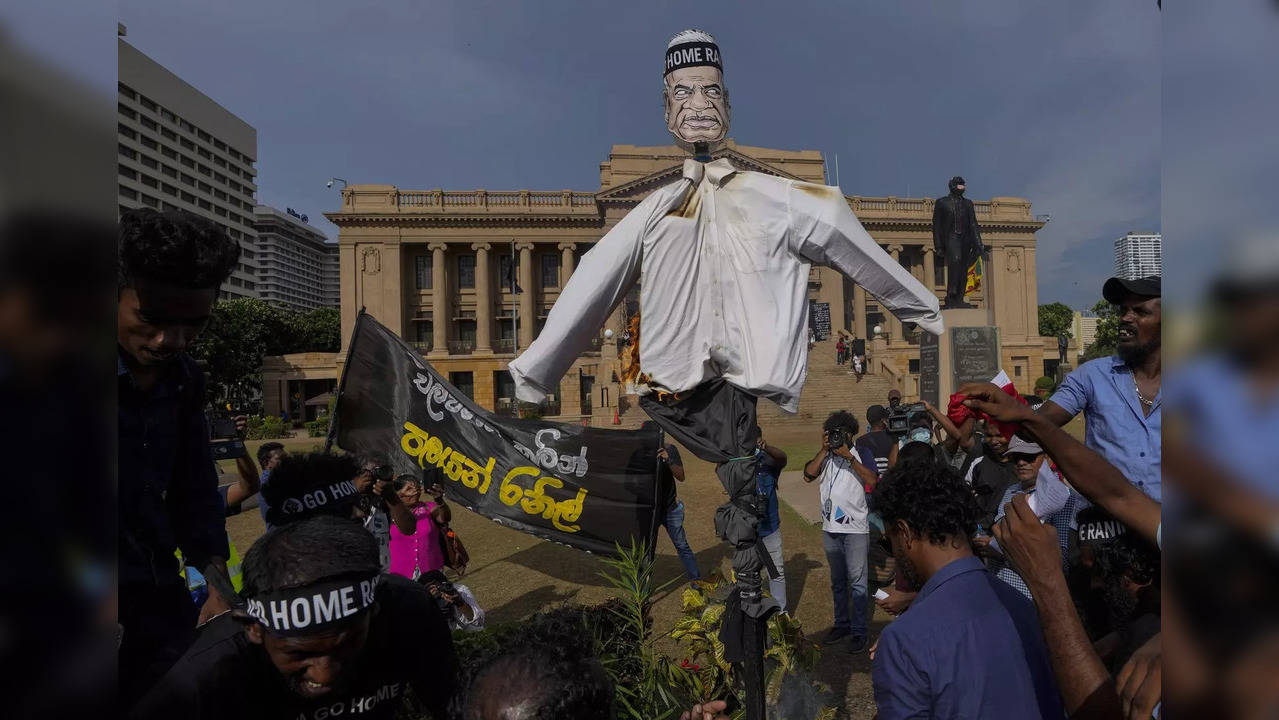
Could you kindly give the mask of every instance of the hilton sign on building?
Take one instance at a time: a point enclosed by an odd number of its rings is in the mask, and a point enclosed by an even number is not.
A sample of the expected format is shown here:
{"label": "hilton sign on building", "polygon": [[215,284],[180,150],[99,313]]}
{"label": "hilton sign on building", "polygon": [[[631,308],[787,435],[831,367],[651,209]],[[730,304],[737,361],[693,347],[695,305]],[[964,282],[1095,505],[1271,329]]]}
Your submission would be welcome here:
{"label": "hilton sign on building", "polygon": [[[388,185],[350,185],[343,191],[341,209],[325,215],[340,228],[340,288],[344,344],[361,307],[413,344],[451,382],[481,405],[503,413],[516,413],[515,392],[506,365],[536,338],[553,304],[584,253],[652,190],[679,178],[685,152],[673,146],[641,147],[617,144],[600,168],[600,190],[593,192],[565,190],[404,190]],[[974,203],[985,242],[992,250],[984,293],[968,299],[982,308],[993,302],[995,322],[1000,329],[1002,363],[1021,391],[1029,393],[1042,370],[1046,347],[1056,344],[1038,336],[1034,233],[1044,225],[1030,214],[1030,202],[1017,198],[994,198]],[[912,396],[918,393],[919,331],[882,311],[873,298],[828,268],[811,269],[810,298],[828,304],[832,331],[866,339],[871,373]],[[622,302],[540,411],[543,415],[607,425],[619,410],[629,425],[636,420],[615,379],[628,302]],[[944,265],[934,259],[931,225],[932,199],[849,196],[848,202],[871,235],[904,267],[940,295],[944,295]],[[288,405],[291,417],[301,418],[302,405],[313,390],[336,378],[346,354],[269,357],[263,372],[266,410],[277,414]],[[730,140],[720,154],[738,167],[811,182],[825,182],[821,153],[738,146]],[[813,347],[813,356],[835,353],[830,341]],[[614,339],[605,341],[604,330],[612,329]]]}

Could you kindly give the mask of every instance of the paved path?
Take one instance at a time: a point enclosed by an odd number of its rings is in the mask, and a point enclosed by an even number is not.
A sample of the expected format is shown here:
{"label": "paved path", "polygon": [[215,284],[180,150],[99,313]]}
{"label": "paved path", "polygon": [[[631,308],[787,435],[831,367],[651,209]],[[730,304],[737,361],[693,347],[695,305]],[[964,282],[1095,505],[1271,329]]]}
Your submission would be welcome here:
{"label": "paved path", "polygon": [[820,486],[818,482],[805,482],[802,470],[789,470],[782,473],[780,479],[778,497],[787,504],[803,519],[815,525],[821,524],[822,519],[820,509]]}

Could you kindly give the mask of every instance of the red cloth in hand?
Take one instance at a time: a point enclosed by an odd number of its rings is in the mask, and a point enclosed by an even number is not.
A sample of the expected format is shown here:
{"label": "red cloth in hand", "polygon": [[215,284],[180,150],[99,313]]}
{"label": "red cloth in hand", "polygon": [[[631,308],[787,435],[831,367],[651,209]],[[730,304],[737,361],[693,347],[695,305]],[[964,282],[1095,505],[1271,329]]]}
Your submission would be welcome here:
{"label": "red cloth in hand", "polygon": [[[998,429],[1001,435],[1007,439],[1011,439],[1020,429],[1020,424],[996,421],[983,412],[976,411],[964,405],[963,402],[968,396],[960,393],[956,393],[951,396],[947,410],[947,417],[959,428],[968,418],[977,418],[987,420],[989,424]],[[1012,383],[1008,383],[1000,388],[1006,393],[1010,395],[1023,405],[1030,405],[1016,390]]]}

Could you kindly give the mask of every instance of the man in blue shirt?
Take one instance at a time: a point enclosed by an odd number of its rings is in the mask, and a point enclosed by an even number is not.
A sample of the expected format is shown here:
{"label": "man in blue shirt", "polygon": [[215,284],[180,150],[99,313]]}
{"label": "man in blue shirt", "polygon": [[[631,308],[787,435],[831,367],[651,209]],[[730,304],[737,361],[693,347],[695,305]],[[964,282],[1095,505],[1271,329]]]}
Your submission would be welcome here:
{"label": "man in blue shirt", "polygon": [[117,335],[118,347],[118,618],[123,629],[118,664],[121,707],[128,707],[179,658],[195,635],[197,612],[181,576],[175,549],[210,581],[210,597],[198,614],[207,619],[228,609],[232,592],[226,566],[228,551],[223,505],[210,446],[210,433],[204,416],[205,380],[195,361],[184,352],[208,323],[219,288],[239,260],[240,246],[215,224],[191,214],[140,209],[122,215],[119,230]]}
{"label": "man in blue shirt", "polygon": [[777,571],[775,575],[770,574],[769,585],[769,592],[778,603],[782,611],[786,611],[786,586],[783,562],[783,556],[777,493],[779,474],[786,467],[787,455],[783,450],[767,444],[764,438],[762,429],[757,426],[756,431],[758,435],[756,455],[759,459],[756,474],[757,492],[766,504],[766,513],[756,530],[761,542],[768,552]]}
{"label": "man in blue shirt", "polygon": [[1010,587],[995,578],[973,554],[969,540],[975,530],[979,510],[967,485],[953,470],[939,463],[905,463],[892,468],[879,483],[874,494],[875,507],[882,517],[899,570],[918,594],[911,606],[882,632],[873,661],[872,682],[880,720],[903,718],[1041,718],[1059,720],[1065,715],[1033,604]]}
{"label": "man in blue shirt", "polygon": [[1153,276],[1135,280],[1111,278],[1103,286],[1103,298],[1119,307],[1118,341],[1115,355],[1086,362],[1066,377],[1060,388],[1038,411],[1059,426],[1064,425],[1080,412],[1084,412],[1086,423],[1085,444],[1113,464],[1136,486],[1154,500],[1161,501],[1161,277]]}
{"label": "man in blue shirt", "polygon": [[[257,453],[258,462],[261,468],[260,481],[260,486],[264,486],[268,482],[271,473],[285,455],[284,444],[277,442],[267,442],[260,446]],[[265,497],[259,494],[259,510],[265,526],[269,532],[274,526],[267,518],[267,512],[270,506]]]}

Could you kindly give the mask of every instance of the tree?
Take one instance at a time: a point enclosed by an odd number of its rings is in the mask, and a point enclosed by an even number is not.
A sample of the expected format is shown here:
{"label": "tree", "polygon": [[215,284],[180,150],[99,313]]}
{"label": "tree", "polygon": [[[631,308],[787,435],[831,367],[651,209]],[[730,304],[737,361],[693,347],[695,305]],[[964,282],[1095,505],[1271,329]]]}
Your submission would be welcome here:
{"label": "tree", "polygon": [[1108,356],[1114,354],[1117,343],[1117,333],[1119,321],[1119,317],[1116,306],[1107,301],[1103,300],[1095,304],[1092,309],[1098,320],[1094,342],[1089,346],[1084,355],[1085,361]]}
{"label": "tree", "polygon": [[237,412],[260,413],[261,370],[264,356],[304,352],[337,352],[340,346],[340,316],[338,310],[327,308],[301,313],[276,307],[260,300],[244,298],[217,303],[208,327],[192,349],[193,357],[206,361],[209,374],[209,396],[217,407],[229,403]]}
{"label": "tree", "polygon": [[1038,310],[1038,327],[1039,335],[1056,338],[1060,336],[1072,337],[1073,310],[1063,303],[1055,302],[1055,303],[1039,305]]}

